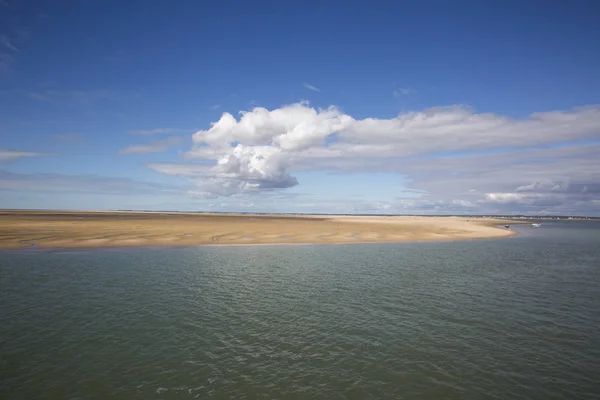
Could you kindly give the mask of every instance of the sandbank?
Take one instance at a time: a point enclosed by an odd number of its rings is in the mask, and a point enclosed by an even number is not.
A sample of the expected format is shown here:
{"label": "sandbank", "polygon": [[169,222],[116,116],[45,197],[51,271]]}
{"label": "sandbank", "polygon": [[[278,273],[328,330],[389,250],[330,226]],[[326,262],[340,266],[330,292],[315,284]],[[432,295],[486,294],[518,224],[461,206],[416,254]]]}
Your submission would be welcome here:
{"label": "sandbank", "polygon": [[385,216],[277,215],[183,213],[153,212],[87,211],[50,211],[0,210],[0,249],[18,249],[30,247],[49,248],[128,247],[137,246],[181,246],[214,245],[354,243],[383,242],[436,241],[470,239],[498,238],[514,235],[513,231],[500,226],[516,222],[499,219],[475,217]]}

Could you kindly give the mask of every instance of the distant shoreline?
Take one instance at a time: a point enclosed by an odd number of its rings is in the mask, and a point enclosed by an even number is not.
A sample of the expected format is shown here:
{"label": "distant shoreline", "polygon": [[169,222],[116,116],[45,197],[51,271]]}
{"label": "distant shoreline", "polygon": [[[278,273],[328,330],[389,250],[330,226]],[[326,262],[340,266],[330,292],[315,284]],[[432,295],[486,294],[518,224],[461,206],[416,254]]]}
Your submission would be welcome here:
{"label": "distant shoreline", "polygon": [[20,249],[33,248],[48,249],[142,247],[183,247],[204,245],[217,246],[230,245],[319,244],[382,243],[461,240],[508,237],[518,233],[501,227],[506,224],[517,224],[525,222],[494,218],[472,217],[397,216],[365,216],[226,214],[112,211],[53,211],[1,210],[0,215],[0,249]]}
{"label": "distant shoreline", "polygon": [[181,211],[165,210],[161,211],[149,210],[68,210],[43,209],[0,209],[0,216],[4,214],[10,214],[12,215],[24,213],[31,214],[41,214],[45,213],[60,214],[112,213],[115,214],[147,214],[154,215],[158,214],[175,215],[216,216],[254,216],[277,217],[412,217],[435,218],[443,217],[458,218],[489,219],[497,219],[514,221],[523,223],[518,221],[540,220],[544,221],[559,220],[581,220],[600,221],[600,217],[586,216],[552,215],[516,215],[500,214],[496,215],[488,214],[438,214],[434,215],[428,214],[347,214],[291,213],[239,212],[193,211]]}

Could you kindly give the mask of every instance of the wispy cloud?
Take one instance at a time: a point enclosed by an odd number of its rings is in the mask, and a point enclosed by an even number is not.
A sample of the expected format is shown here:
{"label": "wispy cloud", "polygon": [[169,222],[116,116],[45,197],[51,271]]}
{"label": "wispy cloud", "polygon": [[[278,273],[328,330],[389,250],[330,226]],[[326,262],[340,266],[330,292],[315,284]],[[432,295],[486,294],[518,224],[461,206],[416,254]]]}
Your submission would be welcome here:
{"label": "wispy cloud", "polygon": [[28,94],[31,98],[40,101],[44,101],[51,102],[52,98],[40,92],[32,92]]}
{"label": "wispy cloud", "polygon": [[416,93],[416,91],[412,89],[408,88],[397,88],[392,91],[393,96],[397,98],[410,95]]}
{"label": "wispy cloud", "polygon": [[210,168],[212,168],[212,164],[208,163],[152,163],[144,165],[147,167],[157,172],[162,173],[167,175],[180,176],[189,176],[194,177],[203,176],[210,173]]}
{"label": "wispy cloud", "polygon": [[220,104],[217,104],[213,105],[210,107],[212,110],[216,110],[220,108],[221,106]]}
{"label": "wispy cloud", "polygon": [[14,61],[14,58],[9,54],[4,53],[0,53],[0,74],[8,73],[12,69],[12,65]]}
{"label": "wispy cloud", "polygon": [[62,103],[83,104],[87,104],[100,101],[124,101],[139,98],[139,94],[137,92],[129,91],[102,89],[96,90],[46,90],[29,93],[29,96],[33,99],[40,101],[57,104]]}
{"label": "wispy cloud", "polygon": [[47,174],[43,173],[23,174],[0,170],[0,190],[11,190],[46,193],[85,193],[131,195],[138,195],[183,194],[190,188],[173,185],[141,181],[131,179],[90,175]]}
{"label": "wispy cloud", "polygon": [[320,89],[309,83],[303,83],[303,85],[302,86],[307,89],[318,92],[320,92]]}
{"label": "wispy cloud", "polygon": [[[18,18],[14,18],[11,23],[6,25],[11,25],[13,26],[4,31],[0,32],[0,73],[5,73],[10,72],[15,61],[15,57],[13,55],[21,52],[21,45],[25,43],[30,36],[30,31],[21,25]],[[8,7],[8,3],[4,2],[3,4]]]}
{"label": "wispy cloud", "polygon": [[2,149],[0,147],[0,162],[7,162],[15,160],[20,158],[29,157],[46,156],[51,154],[39,152],[21,151]]}
{"label": "wispy cloud", "polygon": [[9,49],[16,52],[20,52],[20,50],[12,41],[7,35],[0,35],[0,44]]}
{"label": "wispy cloud", "polygon": [[176,145],[180,143],[182,138],[178,136],[173,136],[168,138],[154,141],[148,144],[132,145],[118,151],[118,154],[124,155],[125,154],[143,154],[158,153],[163,152]]}
{"label": "wispy cloud", "polygon": [[130,56],[126,51],[122,50],[116,50],[116,51],[109,55],[104,58],[106,62],[111,63],[120,63],[124,61],[130,60]]}
{"label": "wispy cloud", "polygon": [[189,129],[173,128],[157,128],[153,129],[146,129],[134,130],[128,131],[132,134],[137,135],[145,135],[166,134],[177,133],[189,131]]}
{"label": "wispy cloud", "polygon": [[61,141],[66,142],[77,144],[81,144],[82,143],[84,139],[82,135],[81,134],[73,133],[61,133],[63,134],[59,134],[55,135],[56,138]]}

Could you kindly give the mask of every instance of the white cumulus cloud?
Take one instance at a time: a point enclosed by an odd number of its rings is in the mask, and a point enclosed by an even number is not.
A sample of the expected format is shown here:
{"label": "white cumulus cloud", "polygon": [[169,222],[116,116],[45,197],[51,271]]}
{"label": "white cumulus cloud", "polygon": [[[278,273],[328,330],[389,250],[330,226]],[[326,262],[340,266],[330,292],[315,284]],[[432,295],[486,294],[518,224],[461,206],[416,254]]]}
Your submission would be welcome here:
{"label": "white cumulus cloud", "polygon": [[[450,207],[464,209],[511,204],[550,206],[558,202],[588,202],[597,199],[599,185],[597,144],[581,146],[568,143],[600,140],[600,107],[586,107],[532,114],[525,118],[516,119],[492,113],[479,113],[466,106],[441,107],[404,113],[391,118],[355,118],[336,107],[317,109],[304,102],[269,110],[260,106],[242,113],[238,117],[226,112],[207,129],[193,133],[193,147],[184,155],[190,162],[186,164],[153,164],[149,166],[158,172],[189,177],[199,187],[194,197],[229,196],[241,193],[292,187],[299,183],[294,176],[294,171],[391,172],[407,177],[409,190],[416,190],[428,199],[420,203],[423,209],[441,210]],[[393,206],[403,210],[409,203],[398,203]],[[493,152],[487,155],[477,154],[483,152]]]}

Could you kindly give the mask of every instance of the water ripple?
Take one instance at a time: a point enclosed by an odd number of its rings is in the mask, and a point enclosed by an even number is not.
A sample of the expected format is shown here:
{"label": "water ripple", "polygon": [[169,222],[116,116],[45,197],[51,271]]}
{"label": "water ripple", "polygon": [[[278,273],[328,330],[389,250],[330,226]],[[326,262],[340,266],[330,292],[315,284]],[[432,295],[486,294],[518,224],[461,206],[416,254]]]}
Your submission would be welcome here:
{"label": "water ripple", "polygon": [[552,232],[546,236],[537,233],[509,240],[419,244],[179,249],[2,254],[0,261],[2,290],[0,296],[0,399],[82,398],[167,399],[217,398],[460,399],[585,399],[596,396],[596,380],[600,373],[600,282],[598,237],[575,236],[567,247]]}

